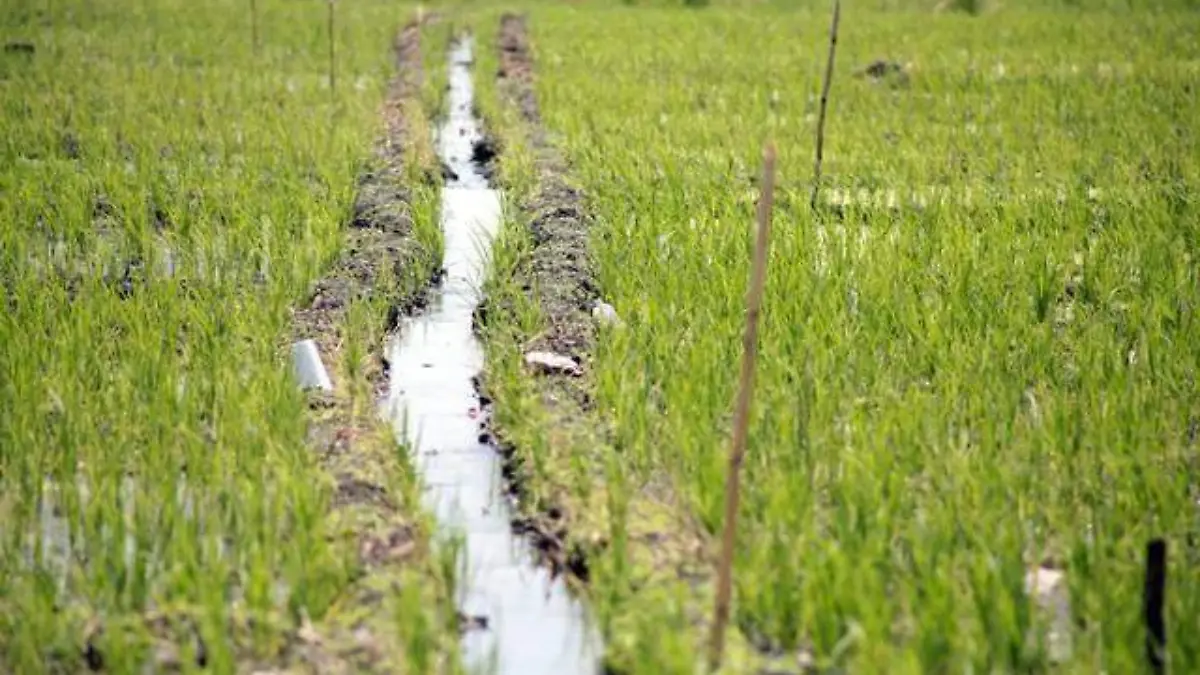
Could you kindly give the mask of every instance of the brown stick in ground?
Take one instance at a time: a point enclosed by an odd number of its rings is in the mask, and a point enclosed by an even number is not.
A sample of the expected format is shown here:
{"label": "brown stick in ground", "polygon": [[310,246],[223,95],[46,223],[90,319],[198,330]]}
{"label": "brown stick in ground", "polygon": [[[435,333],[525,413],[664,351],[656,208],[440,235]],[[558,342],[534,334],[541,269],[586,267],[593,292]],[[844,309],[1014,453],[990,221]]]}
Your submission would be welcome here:
{"label": "brown stick in ground", "polygon": [[709,663],[711,671],[716,671],[720,666],[723,654],[725,631],[730,612],[732,561],[736,536],[736,526],[740,497],[740,469],[744,459],[749,415],[754,379],[757,344],[758,318],[760,313],[767,266],[775,167],[775,147],[769,143],[764,152],[763,187],[757,210],[758,231],[747,298],[747,314],[739,392],[735,412],[733,436],[727,473],[723,539],[718,568],[718,587],[710,647]]}
{"label": "brown stick in ground", "polygon": [[814,210],[816,209],[821,180],[824,140],[824,130],[828,99],[833,73],[840,15],[840,0],[833,0],[833,8],[827,65],[822,90],[816,135],[816,148],[813,184],[810,202],[810,207]]}
{"label": "brown stick in ground", "polygon": [[328,0],[328,8],[327,27],[329,46],[329,81],[331,96],[336,92],[336,62],[334,26],[335,18],[335,0]]}
{"label": "brown stick in ground", "polygon": [[252,36],[252,48],[253,54],[257,56],[259,49],[259,34],[258,19],[257,0],[250,0],[250,4]]}

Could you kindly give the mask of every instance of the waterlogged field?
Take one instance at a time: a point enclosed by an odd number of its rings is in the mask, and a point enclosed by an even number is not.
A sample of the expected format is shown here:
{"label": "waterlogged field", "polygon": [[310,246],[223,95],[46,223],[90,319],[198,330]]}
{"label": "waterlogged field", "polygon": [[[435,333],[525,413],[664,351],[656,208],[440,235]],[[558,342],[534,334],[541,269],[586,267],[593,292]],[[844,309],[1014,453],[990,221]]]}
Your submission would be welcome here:
{"label": "waterlogged field", "polygon": [[[1141,602],[1145,546],[1156,535],[1172,543],[1167,615],[1171,658],[1180,672],[1200,667],[1196,621],[1200,599],[1187,542],[1198,525],[1196,468],[1200,423],[1200,324],[1196,306],[1200,282],[1200,144],[1197,139],[1200,21],[1192,13],[1099,13],[1006,9],[986,15],[874,12],[846,3],[830,104],[821,208],[809,210],[816,118],[830,22],[825,11],[538,8],[530,16],[542,115],[567,155],[597,224],[593,240],[601,288],[626,324],[604,335],[594,364],[595,400],[613,440],[592,466],[572,469],[577,477],[604,469],[614,518],[608,555],[593,566],[592,594],[603,617],[633,628],[610,644],[630,672],[691,672],[702,644],[685,594],[645,602],[619,541],[635,517],[620,508],[665,478],[684,508],[711,532],[719,531],[761,151],[768,138],[779,146],[779,176],[735,569],[734,623],[759,648],[863,672],[1006,672],[1047,667],[1053,656],[1067,672],[1135,672],[1145,663]],[[1026,575],[1042,565],[1066,576],[1069,645],[1038,640],[1050,620],[1026,593]],[[878,58],[902,65],[904,73],[875,78],[857,72]]]}
{"label": "waterlogged field", "polygon": [[[399,4],[364,0],[338,4],[335,87],[330,89],[326,3],[258,2],[257,49],[248,3],[16,2],[0,17],[0,286],[0,671],[28,673],[102,668],[109,672],[140,672],[146,664],[204,664],[220,673],[254,660],[273,660],[305,626],[335,612],[354,613],[336,603],[360,568],[356,546],[327,519],[335,487],[306,440],[307,403],[289,372],[290,311],[339,252],[359,174],[381,129],[379,108],[392,70],[391,39],[412,10]],[[328,367],[352,388],[384,307],[372,301],[352,309],[342,337],[356,348]],[[424,586],[415,585],[395,617],[414,660],[438,645]],[[417,197],[419,238],[436,248],[433,192]],[[403,472],[387,477],[407,500],[414,482]]]}

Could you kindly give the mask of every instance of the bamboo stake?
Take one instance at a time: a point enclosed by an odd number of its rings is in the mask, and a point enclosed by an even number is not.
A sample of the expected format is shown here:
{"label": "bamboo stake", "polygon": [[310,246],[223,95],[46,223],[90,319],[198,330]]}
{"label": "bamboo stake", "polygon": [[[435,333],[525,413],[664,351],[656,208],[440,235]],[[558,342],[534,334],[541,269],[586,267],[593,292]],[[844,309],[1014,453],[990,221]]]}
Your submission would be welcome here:
{"label": "bamboo stake", "polygon": [[723,539],[718,568],[718,588],[710,643],[709,666],[712,671],[719,669],[722,661],[726,626],[730,615],[731,578],[740,495],[740,471],[744,458],[754,378],[757,346],[758,320],[761,308],[767,265],[773,198],[776,152],[773,144],[768,144],[764,152],[763,185],[757,211],[758,231],[747,298],[747,313],[739,391],[735,411],[733,437],[727,473]]}
{"label": "bamboo stake", "polygon": [[810,202],[810,207],[814,210],[816,209],[821,180],[824,142],[824,131],[828,99],[833,73],[840,15],[840,0],[833,0],[833,11],[831,25],[828,58],[820,102],[816,139],[816,152],[813,184]]}
{"label": "bamboo stake", "polygon": [[335,0],[328,0],[328,10],[327,27],[329,47],[329,84],[332,97],[336,90],[336,60],[334,27],[335,21]]}
{"label": "bamboo stake", "polygon": [[251,19],[252,27],[252,49],[255,56],[257,56],[259,52],[259,46],[260,42],[259,35],[259,26],[257,0],[250,0]]}

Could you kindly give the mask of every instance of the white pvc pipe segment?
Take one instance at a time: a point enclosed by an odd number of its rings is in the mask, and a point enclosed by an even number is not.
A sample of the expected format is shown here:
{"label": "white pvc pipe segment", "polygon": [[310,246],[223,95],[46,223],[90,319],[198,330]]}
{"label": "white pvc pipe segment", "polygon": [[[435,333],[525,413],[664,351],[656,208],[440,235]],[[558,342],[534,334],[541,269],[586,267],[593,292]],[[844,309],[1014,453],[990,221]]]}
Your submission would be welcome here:
{"label": "white pvc pipe segment", "polygon": [[293,344],[292,351],[294,370],[297,378],[302,389],[317,389],[323,391],[332,391],[333,387],[328,374],[321,360],[316,343],[309,338]]}

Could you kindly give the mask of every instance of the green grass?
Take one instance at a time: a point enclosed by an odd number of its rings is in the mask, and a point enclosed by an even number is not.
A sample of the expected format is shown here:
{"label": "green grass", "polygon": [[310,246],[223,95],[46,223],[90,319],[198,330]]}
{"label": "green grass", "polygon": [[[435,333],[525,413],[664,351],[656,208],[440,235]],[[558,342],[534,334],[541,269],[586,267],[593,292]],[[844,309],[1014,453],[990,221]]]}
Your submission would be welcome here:
{"label": "green grass", "polygon": [[[1200,185],[1195,109],[1200,22],[1192,13],[1000,11],[982,21],[964,14],[892,14],[845,7],[831,107],[821,214],[808,209],[817,103],[829,21],[824,12],[538,8],[531,13],[541,111],[566,152],[598,223],[593,242],[603,291],[628,325],[601,340],[593,380],[597,404],[611,437],[591,462],[606,473],[609,505],[635,504],[645,485],[665,481],[709,532],[719,529],[730,418],[740,351],[759,153],[769,138],[780,146],[779,186],[736,566],[735,619],[743,635],[856,672],[1040,671],[1051,667],[1044,646],[1027,639],[1043,620],[1022,589],[1026,572],[1047,557],[1065,566],[1075,625],[1070,672],[1134,672],[1144,662],[1140,604],[1143,547],[1155,535],[1173,542],[1168,622],[1174,666],[1184,672],[1200,662],[1193,618],[1200,599],[1184,543],[1197,521],[1194,469],[1200,411],[1200,329],[1194,300],[1200,281],[1200,224],[1193,194]],[[691,672],[701,633],[684,631],[687,596],[640,603],[625,547],[610,544],[590,593],[609,624],[632,621],[642,636],[611,636],[630,672]],[[908,85],[871,82],[852,73],[877,57],[909,64]],[[544,444],[551,433],[533,420],[514,432]],[[520,265],[520,239],[500,248],[500,264]]]}
{"label": "green grass", "polygon": [[[0,670],[20,673],[81,669],[89,639],[111,672],[137,672],[152,655],[156,637],[203,646],[210,669],[229,673],[238,662],[274,659],[305,616],[320,620],[360,571],[355,548],[338,539],[326,518],[334,488],[306,441],[306,401],[292,380],[288,354],[289,308],[305,300],[311,284],[338,254],[360,170],[380,129],[379,106],[392,71],[390,41],[411,8],[369,0],[337,3],[337,92],[327,87],[326,4],[259,1],[261,49],[252,50],[249,3],[83,2],[19,2],[0,22],[3,41],[33,43],[36,53],[0,52],[0,304]],[[427,599],[406,591],[397,625],[414,626],[413,670],[438,642]],[[424,243],[436,248],[436,193],[427,190],[415,206]],[[378,337],[367,314],[382,318],[383,306],[353,309],[348,334]],[[363,352],[352,348],[331,370],[357,377]],[[413,478],[402,473],[390,477],[405,500],[415,494]],[[127,261],[142,260],[122,285]]]}

